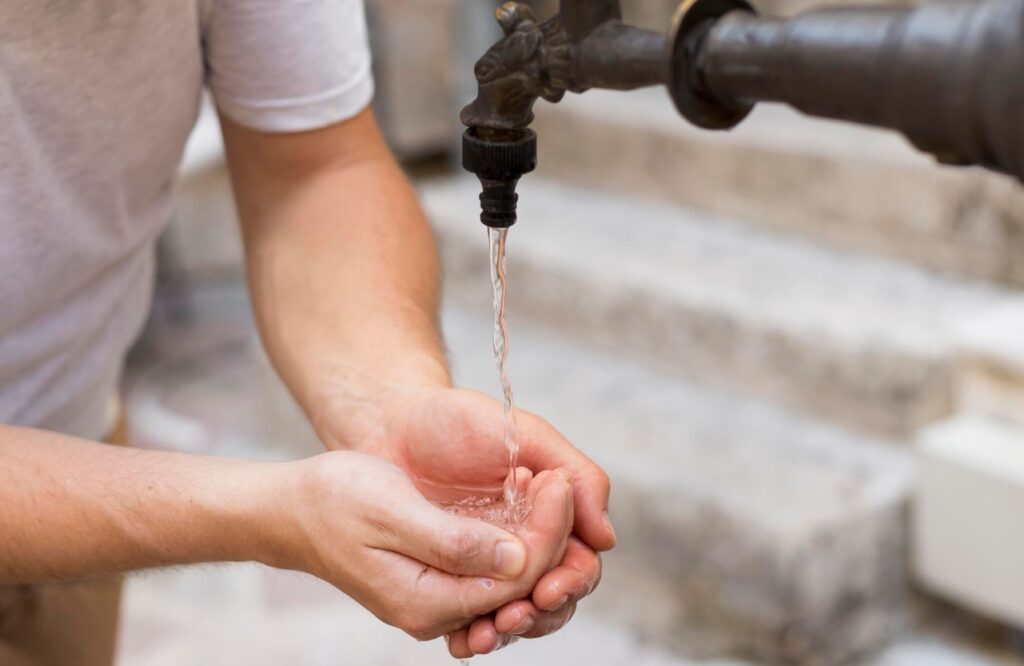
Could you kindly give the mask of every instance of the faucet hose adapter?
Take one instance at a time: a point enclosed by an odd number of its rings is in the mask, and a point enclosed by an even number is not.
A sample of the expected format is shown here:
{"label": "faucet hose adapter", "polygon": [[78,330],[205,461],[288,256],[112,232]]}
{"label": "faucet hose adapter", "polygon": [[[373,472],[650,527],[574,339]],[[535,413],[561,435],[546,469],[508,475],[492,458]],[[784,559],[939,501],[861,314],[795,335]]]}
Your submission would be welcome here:
{"label": "faucet hose adapter", "polygon": [[479,127],[471,127],[464,132],[462,146],[462,163],[464,168],[478,177],[482,187],[480,198],[481,212],[480,219],[484,225],[494,228],[508,228],[516,222],[518,196],[515,189],[521,176],[533,170],[536,165],[537,140],[535,132],[529,129],[501,130]]}

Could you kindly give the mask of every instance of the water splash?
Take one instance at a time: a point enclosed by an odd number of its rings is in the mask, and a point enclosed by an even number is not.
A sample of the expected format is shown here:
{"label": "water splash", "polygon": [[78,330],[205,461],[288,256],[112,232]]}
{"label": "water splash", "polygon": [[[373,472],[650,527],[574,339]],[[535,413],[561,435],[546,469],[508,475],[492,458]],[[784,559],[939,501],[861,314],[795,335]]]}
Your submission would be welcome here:
{"label": "water splash", "polygon": [[458,500],[438,503],[440,507],[450,514],[479,519],[510,531],[515,531],[519,523],[529,515],[530,507],[526,505],[526,497],[517,497],[513,503],[507,499],[508,491],[506,487],[506,497],[483,496],[471,495]]}
{"label": "water splash", "polygon": [[517,438],[517,427],[513,392],[506,368],[509,351],[508,331],[505,316],[507,292],[507,276],[505,268],[506,241],[508,232],[508,228],[488,228],[490,255],[490,271],[494,312],[493,348],[502,394],[502,417],[503,443],[509,454],[509,477],[505,485],[505,501],[512,510],[510,516],[513,525],[518,524],[520,518],[518,508],[522,505],[517,496],[516,472],[519,449]]}

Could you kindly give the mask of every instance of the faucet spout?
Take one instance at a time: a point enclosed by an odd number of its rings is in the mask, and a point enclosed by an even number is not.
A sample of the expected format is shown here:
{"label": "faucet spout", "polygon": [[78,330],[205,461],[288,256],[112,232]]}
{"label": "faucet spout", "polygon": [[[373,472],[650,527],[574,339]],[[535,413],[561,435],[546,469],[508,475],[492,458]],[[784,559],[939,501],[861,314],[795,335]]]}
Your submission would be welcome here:
{"label": "faucet spout", "polygon": [[463,166],[480,178],[483,190],[481,221],[491,227],[508,227],[516,221],[516,184],[521,175],[533,169],[536,163],[536,136],[528,127],[534,119],[533,106],[539,98],[558,103],[567,91],[580,92],[596,87],[623,90],[666,83],[669,77],[667,35],[643,30],[622,23],[618,0],[562,0],[560,14],[540,24],[528,6],[515,2],[504,3],[495,14],[505,36],[490,48],[474,66],[479,89],[476,98],[461,111],[461,122],[468,127],[463,137]]}

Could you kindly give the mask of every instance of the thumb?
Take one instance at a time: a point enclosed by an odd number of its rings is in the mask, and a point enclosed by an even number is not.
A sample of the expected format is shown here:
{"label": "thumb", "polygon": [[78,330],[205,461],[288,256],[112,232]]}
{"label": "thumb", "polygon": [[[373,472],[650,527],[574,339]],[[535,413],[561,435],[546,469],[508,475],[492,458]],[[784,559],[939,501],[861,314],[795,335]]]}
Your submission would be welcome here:
{"label": "thumb", "polygon": [[522,573],[526,565],[527,555],[525,544],[515,535],[482,520],[450,514],[423,499],[407,504],[392,529],[393,537],[392,549],[414,559],[447,573],[465,576],[476,576],[500,579],[514,579]]}

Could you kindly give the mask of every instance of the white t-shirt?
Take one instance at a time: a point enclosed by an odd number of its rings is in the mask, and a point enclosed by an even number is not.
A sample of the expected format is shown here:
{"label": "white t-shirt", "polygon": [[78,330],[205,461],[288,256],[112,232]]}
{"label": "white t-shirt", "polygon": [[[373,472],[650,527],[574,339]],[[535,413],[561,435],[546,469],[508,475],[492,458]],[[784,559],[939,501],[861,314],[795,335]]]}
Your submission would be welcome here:
{"label": "white t-shirt", "polygon": [[0,423],[36,426],[98,439],[110,426],[109,401],[116,393],[125,352],[138,333],[148,311],[153,281],[155,240],[171,218],[176,175],[186,140],[196,119],[203,85],[207,83],[220,110],[241,124],[265,131],[298,131],[326,126],[353,116],[369,104],[373,87],[362,2],[355,0],[1,0],[0,5]]}

